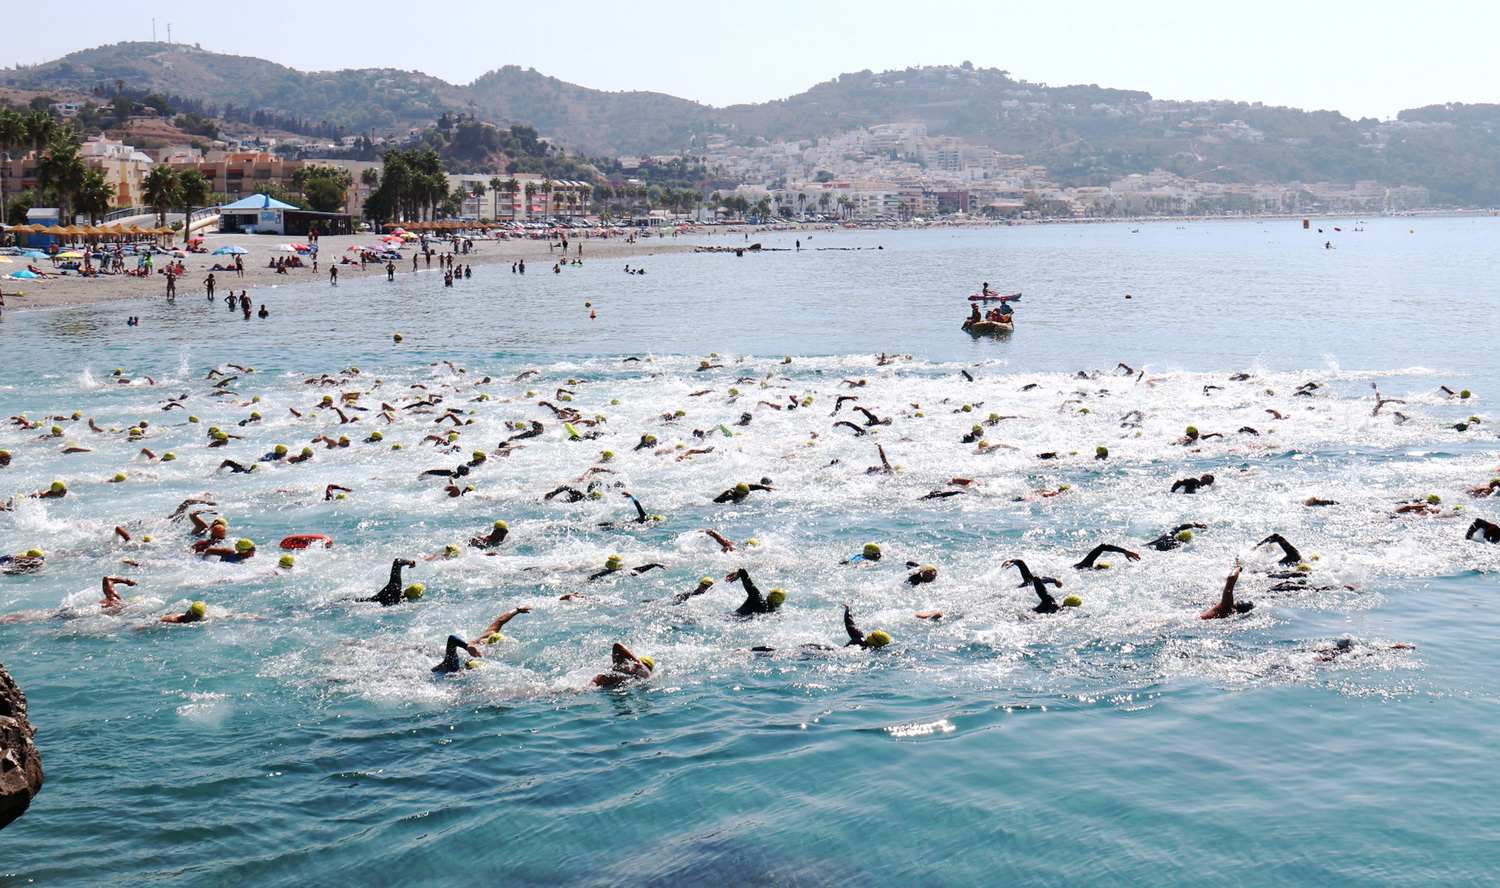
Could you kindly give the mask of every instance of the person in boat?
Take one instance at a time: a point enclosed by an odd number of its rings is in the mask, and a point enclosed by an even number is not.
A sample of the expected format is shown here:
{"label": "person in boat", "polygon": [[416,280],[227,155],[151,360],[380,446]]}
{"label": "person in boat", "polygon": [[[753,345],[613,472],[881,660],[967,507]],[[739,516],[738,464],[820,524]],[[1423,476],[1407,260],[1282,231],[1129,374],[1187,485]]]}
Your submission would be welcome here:
{"label": "person in boat", "polygon": [[988,282],[983,282],[981,290],[981,296],[989,298],[990,297],[994,297],[998,295],[998,293],[990,288]]}
{"label": "person in boat", "polygon": [[971,313],[967,321],[971,324],[981,322],[983,318],[978,301],[974,302],[971,302]]}

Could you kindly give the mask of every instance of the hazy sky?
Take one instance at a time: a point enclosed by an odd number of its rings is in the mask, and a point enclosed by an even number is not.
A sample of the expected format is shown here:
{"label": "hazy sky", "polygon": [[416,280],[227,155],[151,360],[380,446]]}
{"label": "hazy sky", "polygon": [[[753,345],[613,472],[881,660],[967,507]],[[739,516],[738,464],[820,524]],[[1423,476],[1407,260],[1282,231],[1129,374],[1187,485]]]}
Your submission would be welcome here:
{"label": "hazy sky", "polygon": [[1387,119],[1402,109],[1441,102],[1500,102],[1500,53],[1492,48],[1500,27],[1500,3],[1450,0],[1430,4],[1334,0],[1243,0],[1237,3],[1148,0],[1097,2],[983,0],[843,2],[772,0],[523,3],[507,0],[304,2],[299,3],[147,2],[143,0],[72,0],[61,22],[36,5],[10,16],[0,43],[0,65],[33,64],[104,43],[151,39],[154,16],[157,39],[193,43],[218,52],[257,56],[304,70],[378,66],[420,70],[460,85],[504,64],[519,64],[585,86],[609,90],[654,90],[717,105],[783,98],[843,72],[971,61],[977,66],[1003,68],[1018,78],[1055,85],[1077,83],[1145,90],[1158,98],[1247,100]]}

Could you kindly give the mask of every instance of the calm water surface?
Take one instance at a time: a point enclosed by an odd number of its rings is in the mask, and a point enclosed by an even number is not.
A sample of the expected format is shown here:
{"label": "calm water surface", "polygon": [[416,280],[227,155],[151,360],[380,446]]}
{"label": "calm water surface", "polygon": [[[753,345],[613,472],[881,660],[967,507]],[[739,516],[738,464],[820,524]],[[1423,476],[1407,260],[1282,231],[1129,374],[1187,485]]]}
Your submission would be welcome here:
{"label": "calm water surface", "polygon": [[[490,266],[450,291],[433,274],[260,289],[273,320],[249,322],[203,301],[8,313],[0,327],[0,415],[91,415],[107,430],[150,419],[150,447],[180,459],[150,463],[121,434],[60,422],[84,455],[11,424],[0,429],[6,491],[34,491],[63,478],[73,494],[0,513],[0,551],[48,550],[44,573],[0,578],[0,656],[28,693],[49,780],[30,812],[0,835],[0,885],[444,885],[494,876],[506,885],[1085,885],[1490,884],[1499,861],[1495,786],[1500,548],[1461,539],[1473,515],[1500,521],[1500,503],[1462,493],[1500,473],[1493,404],[1498,223],[1491,219],[1370,219],[1319,221],[1323,234],[1292,221],[1030,227],[995,230],[802,234],[802,252],[643,257],[647,276],[626,276],[615,262],[521,276]],[[263,555],[243,566],[189,559],[183,529],[163,518],[184,498],[206,494]],[[340,425],[319,398],[357,389],[372,408],[438,393],[466,419],[454,452],[423,442],[438,412]],[[967,295],[984,282],[1024,295],[1010,340],[973,340],[958,330]],[[469,637],[512,606],[531,605],[475,670],[437,680],[429,673],[449,632]],[[422,469],[453,466],[535,419],[547,433],[471,474],[473,493],[451,500]],[[616,639],[660,663],[651,682],[609,693],[588,689]],[[1084,605],[1042,617],[1003,560],[1014,556],[1059,579]],[[373,593],[400,556],[415,557],[423,601],[387,610],[346,600]],[[355,446],[237,476],[214,466],[345,433]],[[802,643],[842,644],[841,602],[896,641],[878,652],[798,653]],[[1312,570],[1308,588],[1275,591],[1274,554],[1252,545],[1274,530],[1296,543]],[[780,614],[736,620],[735,567],[790,593]],[[1238,556],[1254,612],[1231,621],[1198,621]],[[425,560],[502,518],[513,533],[498,555]],[[546,406],[563,395],[586,417],[606,415],[599,440],[571,441]],[[294,532],[328,533],[338,544],[274,571],[275,541]],[[124,615],[98,612],[98,577],[122,572],[141,581]],[[598,500],[541,501],[594,466],[609,466]],[[1101,541],[1141,552],[1094,573],[1070,565]],[[588,583],[610,553],[669,569]],[[1160,554],[1143,543],[1183,522],[1207,524],[1188,546]],[[776,488],[736,506],[710,502],[721,489],[768,475]],[[211,606],[208,624],[171,628],[154,622],[200,598]],[[220,398],[205,374],[228,361],[252,367]],[[1435,494],[1443,515],[1392,519],[1395,505]],[[959,438],[995,413],[984,440],[1013,447],[979,456]],[[1220,480],[1198,496],[1167,493],[1173,480],[1210,471]],[[705,575],[720,579],[713,591],[677,607],[664,602]],[[908,587],[905,561],[940,566],[938,583]],[[979,481],[966,496],[920,500],[955,476]],[[838,564],[868,540],[886,547],[880,564]],[[634,516],[627,490],[663,521],[599,528]],[[222,449],[203,446],[209,424],[246,436]],[[361,373],[338,388],[303,381],[356,366]],[[1187,424],[1225,437],[1175,446]],[[742,544],[727,554],[699,531],[709,526]],[[873,475],[880,443],[899,471]],[[323,501],[327,483],[355,488],[349,499]],[[116,523],[156,541],[119,544]],[[157,386],[112,384],[114,369]],[[1320,654],[1347,635],[1351,654]],[[892,422],[868,427],[856,405]]]}

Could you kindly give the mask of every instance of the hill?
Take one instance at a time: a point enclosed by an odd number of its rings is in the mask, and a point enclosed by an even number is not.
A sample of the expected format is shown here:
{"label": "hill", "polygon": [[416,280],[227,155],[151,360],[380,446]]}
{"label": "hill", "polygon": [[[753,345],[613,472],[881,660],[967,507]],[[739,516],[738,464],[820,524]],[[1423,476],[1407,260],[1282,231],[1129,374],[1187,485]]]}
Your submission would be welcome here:
{"label": "hill", "polygon": [[786,99],[719,109],[656,92],[610,92],[574,85],[529,69],[506,65],[460,87],[418,72],[384,69],[303,72],[261,59],[215,53],[176,43],[120,43],[76,52],[50,63],[0,72],[0,87],[76,91],[106,98],[123,87],[134,93],[155,92],[201,103],[200,114],[261,124],[299,122],[298,132],[392,134],[430,125],[446,111],[459,111],[499,124],[533,126],[542,136],[571,150],[599,155],[700,153],[710,137],[754,145],[760,140],[810,140],[885,123],[922,122],[931,136],[953,136],[1046,166],[1061,185],[1098,185],[1127,174],[1161,168],[1202,181],[1271,182],[1372,180],[1428,187],[1437,201],[1468,204],[1500,205],[1500,105],[1437,105],[1403,111],[1397,121],[1352,120],[1336,112],[1265,106],[1257,102],[1162,100],[1141,91],[1086,85],[1048,86],[968,64],[848,73]]}

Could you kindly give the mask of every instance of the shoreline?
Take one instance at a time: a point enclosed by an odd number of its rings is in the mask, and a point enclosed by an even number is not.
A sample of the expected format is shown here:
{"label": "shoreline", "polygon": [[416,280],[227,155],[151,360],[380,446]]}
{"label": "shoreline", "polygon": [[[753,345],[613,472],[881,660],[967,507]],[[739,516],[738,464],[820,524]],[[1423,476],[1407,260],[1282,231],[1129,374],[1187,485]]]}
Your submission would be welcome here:
{"label": "shoreline", "polygon": [[[373,233],[321,237],[318,272],[309,267],[291,269],[285,276],[266,266],[277,257],[291,255],[271,249],[277,244],[306,242],[282,235],[207,234],[203,244],[208,253],[190,253],[182,260],[187,272],[177,280],[177,299],[204,298],[204,282],[209,272],[216,275],[216,299],[222,300],[229,291],[246,290],[254,301],[256,291],[274,286],[327,282],[329,266],[352,254],[346,248],[377,241]],[[166,279],[160,272],[147,279],[118,274],[87,278],[72,273],[57,278],[20,280],[0,278],[6,313],[164,299]],[[537,274],[562,257],[553,240],[529,238],[474,242],[474,252],[455,258],[455,265],[499,266],[524,259]],[[656,236],[630,243],[623,237],[595,237],[569,239],[569,256],[576,256],[579,243],[583,246],[583,261],[615,260],[672,253],[692,252],[695,246]],[[233,263],[233,256],[214,256],[212,251],[231,244],[246,247],[244,277],[237,276],[234,270],[214,271],[212,265]],[[373,278],[385,275],[384,264],[338,265],[341,280]],[[402,248],[404,259],[397,263],[397,274],[411,274],[412,248]],[[421,262],[420,272],[439,272],[438,266]],[[24,268],[26,260],[17,259],[15,266],[0,266],[10,270]],[[447,250],[433,246],[434,259]],[[170,257],[157,255],[158,268]],[[48,260],[34,260],[45,271]]]}

